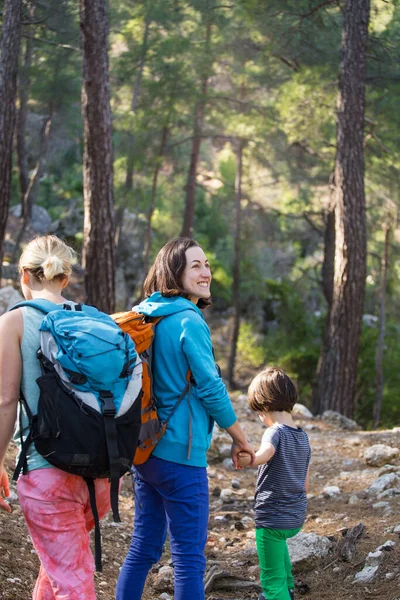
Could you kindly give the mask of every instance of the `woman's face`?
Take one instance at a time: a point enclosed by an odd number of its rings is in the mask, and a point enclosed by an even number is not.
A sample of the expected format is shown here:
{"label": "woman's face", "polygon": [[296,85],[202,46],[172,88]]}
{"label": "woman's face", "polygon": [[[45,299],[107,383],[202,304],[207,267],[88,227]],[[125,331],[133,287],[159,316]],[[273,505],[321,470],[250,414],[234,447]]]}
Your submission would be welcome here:
{"label": "woman's face", "polygon": [[200,298],[207,299],[211,296],[210,285],[212,277],[210,269],[209,263],[202,249],[198,246],[194,246],[185,251],[186,265],[182,277],[182,286],[184,290],[188,295],[191,301],[196,304]]}

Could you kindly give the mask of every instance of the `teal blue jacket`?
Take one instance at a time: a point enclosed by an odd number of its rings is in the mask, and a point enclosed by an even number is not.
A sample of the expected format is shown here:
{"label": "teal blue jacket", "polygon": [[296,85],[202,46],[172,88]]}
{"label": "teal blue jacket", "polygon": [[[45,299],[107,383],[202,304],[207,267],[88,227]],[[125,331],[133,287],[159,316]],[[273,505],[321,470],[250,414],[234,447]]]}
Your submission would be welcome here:
{"label": "teal blue jacket", "polygon": [[[217,371],[213,355],[210,331],[200,310],[194,303],[182,297],[164,298],[159,292],[155,292],[152,296],[133,309],[138,312],[151,317],[165,316],[156,326],[153,347],[153,387],[160,419],[165,420],[185,388],[188,370],[191,370],[195,383],[192,387],[189,402],[189,393],[184,397],[172,417],[164,435],[153,452],[154,456],[177,463],[201,467],[207,466],[206,454],[211,442],[214,420],[221,428],[226,429],[235,423],[236,417],[225,386]],[[192,426],[192,440],[189,444],[190,422]]]}

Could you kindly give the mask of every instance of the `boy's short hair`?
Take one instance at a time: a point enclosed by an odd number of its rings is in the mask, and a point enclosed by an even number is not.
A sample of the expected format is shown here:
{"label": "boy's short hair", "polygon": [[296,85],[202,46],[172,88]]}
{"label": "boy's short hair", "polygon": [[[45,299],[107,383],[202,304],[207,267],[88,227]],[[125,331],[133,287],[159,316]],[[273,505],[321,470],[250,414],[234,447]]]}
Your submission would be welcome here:
{"label": "boy's short hair", "polygon": [[297,390],[295,385],[291,378],[281,369],[276,367],[267,367],[256,376],[252,381],[249,387],[248,394],[248,401],[251,408],[256,412],[265,412],[282,411],[291,412],[297,400]]}

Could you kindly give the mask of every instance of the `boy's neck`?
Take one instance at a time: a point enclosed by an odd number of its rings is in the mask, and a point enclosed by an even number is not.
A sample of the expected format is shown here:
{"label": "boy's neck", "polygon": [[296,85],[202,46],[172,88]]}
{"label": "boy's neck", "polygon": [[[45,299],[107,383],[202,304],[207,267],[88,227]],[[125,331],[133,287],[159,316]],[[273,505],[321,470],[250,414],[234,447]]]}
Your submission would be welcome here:
{"label": "boy's neck", "polygon": [[272,427],[275,423],[282,424],[286,425],[290,427],[297,428],[293,420],[291,413],[284,411],[277,411],[271,412],[264,413],[265,419],[265,424]]}

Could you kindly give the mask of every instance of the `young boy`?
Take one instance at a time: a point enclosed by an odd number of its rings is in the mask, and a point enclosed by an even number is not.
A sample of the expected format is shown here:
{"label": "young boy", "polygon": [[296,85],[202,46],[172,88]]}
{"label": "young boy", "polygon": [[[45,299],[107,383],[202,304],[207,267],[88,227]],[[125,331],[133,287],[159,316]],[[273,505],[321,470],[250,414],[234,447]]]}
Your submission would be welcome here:
{"label": "young boy", "polygon": [[[294,600],[294,582],[286,540],[299,532],[305,520],[307,504],[306,493],[308,488],[310,453],[308,435],[294,424],[291,414],[293,407],[297,400],[297,391],[294,383],[283,370],[273,367],[265,369],[256,376],[249,387],[248,396],[249,405],[258,415],[261,421],[268,427],[263,435],[260,448],[256,453],[255,465],[259,466],[255,494],[255,506],[256,543],[260,566],[260,580],[263,592],[258,600]],[[243,467],[250,464],[250,455],[242,451],[239,455],[239,465]]]}

